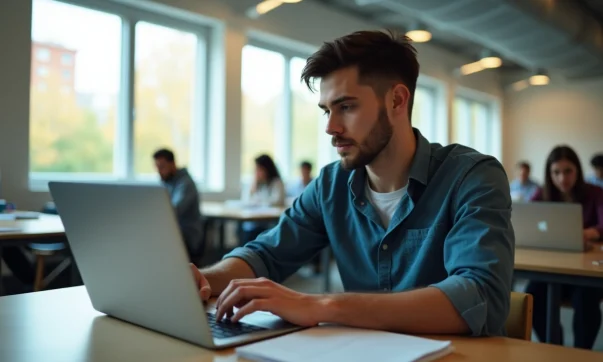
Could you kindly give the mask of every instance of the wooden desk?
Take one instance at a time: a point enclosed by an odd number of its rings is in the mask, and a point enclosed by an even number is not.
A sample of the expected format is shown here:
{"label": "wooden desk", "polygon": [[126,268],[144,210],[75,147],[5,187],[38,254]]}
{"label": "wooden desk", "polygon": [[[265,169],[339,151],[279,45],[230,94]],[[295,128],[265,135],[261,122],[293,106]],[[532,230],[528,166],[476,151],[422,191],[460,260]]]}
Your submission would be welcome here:
{"label": "wooden desk", "polygon": [[[39,219],[29,219],[17,220],[16,223],[20,230],[8,232],[0,232],[0,261],[2,258],[2,248],[9,246],[25,246],[32,242],[43,243],[47,243],[66,242],[65,231],[60,217],[56,215],[40,214]],[[3,284],[1,275],[2,273],[1,269],[2,263],[0,263],[0,295],[3,295]]]}
{"label": "wooden desk", "polygon": [[[0,298],[0,361],[22,362],[55,361],[69,362],[90,361],[146,361],[150,362],[159,361],[179,362],[208,361],[219,362],[240,361],[232,350],[215,352],[130,324],[108,317],[92,309],[85,287],[76,287]],[[442,339],[452,339],[456,352],[440,360],[444,362],[511,361],[531,361],[562,362],[570,361],[593,362],[602,360],[603,354],[589,351],[503,338],[431,337]]]}
{"label": "wooden desk", "polygon": [[[568,284],[588,287],[603,288],[603,252],[599,245],[594,250],[585,253],[538,250],[516,248],[515,255],[514,277],[548,283],[547,298],[547,331],[546,342],[560,344],[559,333],[560,324],[559,319],[561,296],[561,284]],[[598,266],[592,263],[601,261]]]}

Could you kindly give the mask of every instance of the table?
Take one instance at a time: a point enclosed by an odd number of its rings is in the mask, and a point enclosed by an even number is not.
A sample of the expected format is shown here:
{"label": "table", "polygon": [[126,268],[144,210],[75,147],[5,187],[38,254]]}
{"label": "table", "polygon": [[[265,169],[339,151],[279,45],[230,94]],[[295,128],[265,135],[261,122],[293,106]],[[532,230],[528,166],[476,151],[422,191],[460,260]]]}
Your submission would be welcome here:
{"label": "table", "polygon": [[[527,279],[534,281],[546,282],[548,286],[547,295],[547,328],[546,339],[548,343],[560,344],[560,322],[561,284],[570,284],[579,286],[603,288],[603,251],[599,247],[586,253],[540,250],[516,248],[515,255],[514,277]],[[593,261],[602,261],[599,265],[594,265]]]}
{"label": "table", "polygon": [[[8,232],[0,232],[0,261],[2,258],[2,248],[9,246],[25,246],[32,242],[43,243],[49,243],[66,242],[65,231],[60,217],[56,215],[44,214],[40,214],[39,218],[35,219],[29,219],[17,220],[16,223],[20,230]],[[1,274],[1,262],[0,264],[0,295],[3,295],[3,286]]]}
{"label": "table", "polygon": [[203,201],[200,206],[201,214],[205,221],[204,232],[213,224],[218,227],[218,236],[219,252],[221,257],[225,252],[225,223],[229,221],[242,222],[277,222],[286,209],[285,207],[247,207],[240,205],[230,205],[220,202],[207,202]]}
{"label": "table", "polygon": [[[238,361],[233,349],[215,352],[127,323],[106,316],[92,309],[85,287],[77,287],[4,297],[0,297],[0,361],[22,362],[55,361],[67,362],[86,361],[149,361],[189,362],[196,361],[231,362]],[[570,361],[593,362],[602,360],[603,354],[589,351],[498,337],[492,338],[449,337],[429,336],[434,339],[451,339],[456,351],[440,360],[444,362],[511,361],[540,361],[553,362]]]}

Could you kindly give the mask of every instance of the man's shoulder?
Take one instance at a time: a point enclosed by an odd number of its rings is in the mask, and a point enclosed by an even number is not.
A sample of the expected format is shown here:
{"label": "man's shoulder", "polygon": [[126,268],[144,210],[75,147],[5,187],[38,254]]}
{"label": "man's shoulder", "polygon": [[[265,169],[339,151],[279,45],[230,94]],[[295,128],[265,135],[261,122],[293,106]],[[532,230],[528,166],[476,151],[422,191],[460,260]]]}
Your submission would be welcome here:
{"label": "man's shoulder", "polygon": [[472,169],[478,164],[485,162],[487,162],[493,166],[504,170],[502,164],[493,156],[482,153],[470,147],[458,144],[451,144],[446,146],[442,146],[438,144],[431,144],[431,154],[432,160],[435,166],[431,170],[434,172],[438,171],[440,167],[446,165],[446,169],[456,170],[456,173],[465,173]]}

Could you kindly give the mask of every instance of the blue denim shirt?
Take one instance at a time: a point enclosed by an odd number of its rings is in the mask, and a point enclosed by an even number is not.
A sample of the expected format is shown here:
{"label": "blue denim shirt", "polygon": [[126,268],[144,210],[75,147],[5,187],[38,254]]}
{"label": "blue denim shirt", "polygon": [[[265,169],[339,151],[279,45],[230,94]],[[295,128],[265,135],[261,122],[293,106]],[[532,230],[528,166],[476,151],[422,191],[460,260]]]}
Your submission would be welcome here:
{"label": "blue denim shirt", "polygon": [[[508,180],[503,167],[496,159],[460,145],[443,146],[430,143],[416,130],[417,148],[409,175],[408,193],[404,196],[387,229],[383,227],[379,216],[365,196],[366,170],[362,168],[350,172],[345,170],[336,162],[323,168],[319,177],[310,183],[303,193],[283,215],[276,227],[262,234],[255,240],[227,254],[224,258],[237,257],[246,261],[258,277],[263,276],[280,283],[310,260],[323,248],[328,245],[332,248],[345,290],[363,292],[400,292],[422,287],[433,286],[444,292],[475,335],[505,335],[504,325],[508,314],[513,271],[515,238],[511,222],[511,201]],[[403,318],[406,311],[400,310],[399,318]]]}
{"label": "blue denim shirt", "polygon": [[511,194],[513,199],[523,202],[527,202],[531,201],[535,194],[540,190],[540,186],[535,182],[528,178],[527,183],[523,184],[517,178],[511,182],[510,187]]}

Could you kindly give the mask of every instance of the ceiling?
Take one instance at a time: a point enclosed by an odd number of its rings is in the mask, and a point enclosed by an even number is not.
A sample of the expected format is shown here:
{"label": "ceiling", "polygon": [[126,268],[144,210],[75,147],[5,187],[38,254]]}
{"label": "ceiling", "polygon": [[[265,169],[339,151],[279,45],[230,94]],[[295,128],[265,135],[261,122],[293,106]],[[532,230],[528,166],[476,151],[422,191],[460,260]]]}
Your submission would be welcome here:
{"label": "ceiling", "polygon": [[418,21],[428,26],[433,35],[434,44],[476,59],[485,48],[500,54],[504,61],[504,70],[511,71],[521,70],[533,72],[543,68],[554,77],[558,76],[569,80],[603,76],[603,0],[404,0],[314,0],[385,27],[405,30]]}

